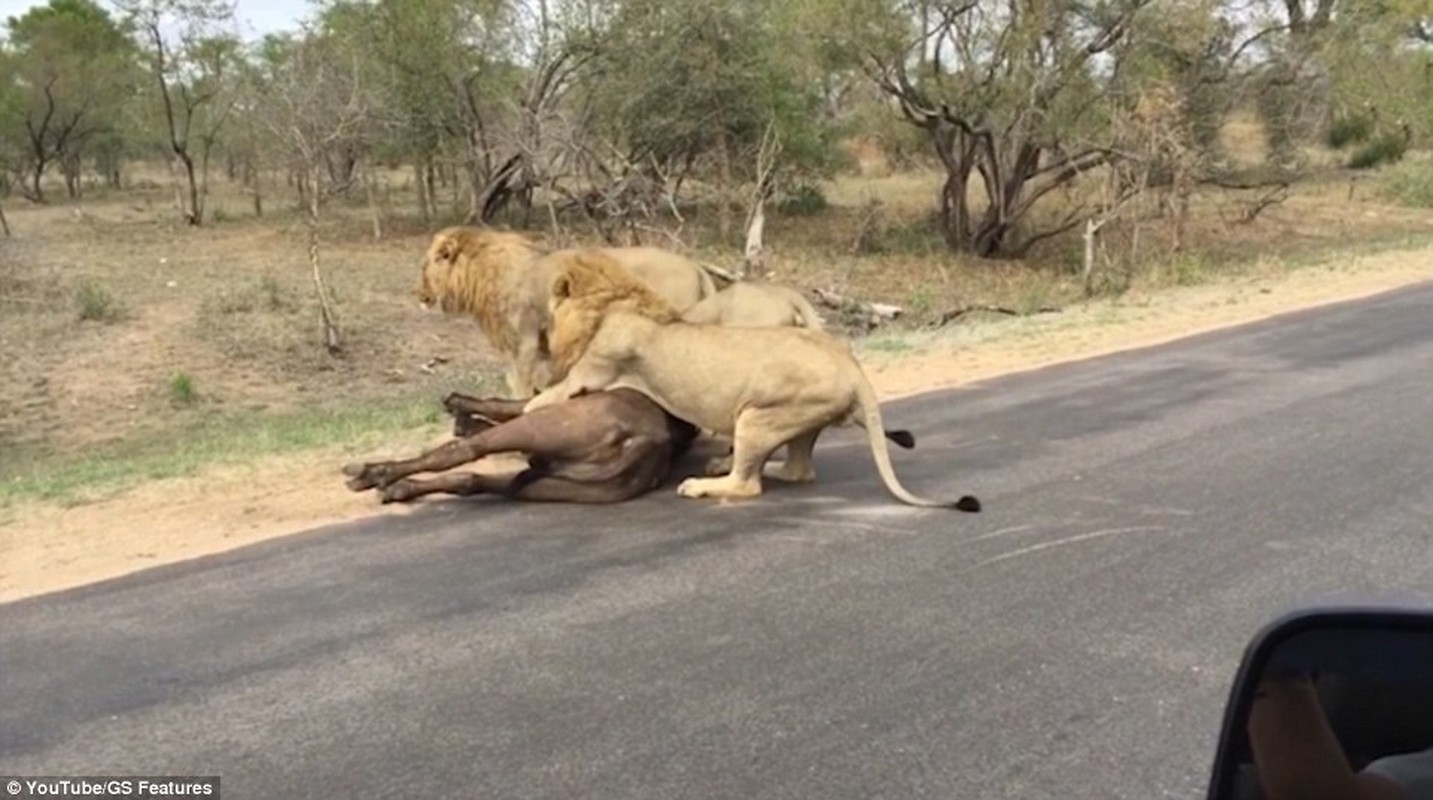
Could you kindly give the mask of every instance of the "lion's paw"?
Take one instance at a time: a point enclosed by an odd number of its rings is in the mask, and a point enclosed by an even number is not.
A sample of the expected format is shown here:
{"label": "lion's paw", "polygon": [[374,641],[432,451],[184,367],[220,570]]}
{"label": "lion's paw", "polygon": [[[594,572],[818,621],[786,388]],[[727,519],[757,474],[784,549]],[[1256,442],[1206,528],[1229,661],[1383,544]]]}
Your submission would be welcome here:
{"label": "lion's paw", "polygon": [[677,492],[679,496],[691,498],[698,498],[706,496],[703,486],[704,481],[699,478],[689,478],[682,481],[677,488]]}
{"label": "lion's paw", "polygon": [[753,497],[761,493],[760,482],[735,483],[730,477],[710,478],[693,478],[685,479],[678,487],[679,496],[694,498],[710,497],[715,498],[740,498]]}

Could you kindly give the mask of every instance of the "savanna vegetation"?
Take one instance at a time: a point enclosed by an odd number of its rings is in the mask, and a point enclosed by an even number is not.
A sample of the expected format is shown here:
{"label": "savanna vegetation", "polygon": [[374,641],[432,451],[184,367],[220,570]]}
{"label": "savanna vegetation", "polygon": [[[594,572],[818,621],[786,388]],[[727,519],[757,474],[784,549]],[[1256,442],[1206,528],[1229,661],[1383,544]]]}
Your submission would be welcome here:
{"label": "savanna vegetation", "polygon": [[492,363],[474,327],[419,310],[413,294],[419,257],[432,230],[457,221],[522,229],[551,244],[644,242],[690,253],[719,269],[821,291],[831,319],[851,331],[959,325],[981,313],[1020,317],[1166,285],[1196,283],[1270,259],[1292,264],[1329,248],[1421,242],[1433,219],[1433,167],[1425,154],[1433,129],[1433,0],[320,0],[298,30],[245,39],[222,0],[52,0],[6,22],[0,52],[0,502],[180,472],[220,459],[301,448],[434,424],[441,391],[497,389]]}

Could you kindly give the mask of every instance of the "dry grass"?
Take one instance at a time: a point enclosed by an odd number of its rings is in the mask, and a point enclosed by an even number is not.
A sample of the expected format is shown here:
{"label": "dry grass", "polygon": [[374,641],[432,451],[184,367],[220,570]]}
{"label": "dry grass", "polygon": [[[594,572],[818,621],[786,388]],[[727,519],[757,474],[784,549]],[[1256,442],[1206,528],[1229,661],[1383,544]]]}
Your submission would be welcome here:
{"label": "dry grass", "polygon": [[[266,199],[267,216],[254,219],[251,199],[217,176],[210,204],[218,221],[198,230],[176,224],[168,189],[154,181],[118,194],[93,193],[77,207],[5,204],[15,238],[0,241],[0,481],[35,487],[82,456],[144,452],[150,461],[163,460],[153,443],[201,435],[237,450],[246,430],[302,429],[315,419],[323,433],[285,435],[284,442],[353,435],[373,408],[397,408],[403,420],[428,420],[439,395],[450,389],[495,389],[496,366],[473,323],[420,311],[413,297],[418,261],[431,229],[403,216],[414,207],[404,174],[385,176],[386,238],[374,242],[366,208],[335,203],[324,226],[324,261],[347,343],[344,358],[325,354],[306,260],[305,235],[289,194]],[[774,217],[767,230],[777,280],[808,288],[822,286],[868,300],[901,304],[917,326],[950,308],[979,302],[1024,311],[1077,302],[1083,295],[1078,237],[1051,240],[1024,262],[987,262],[951,255],[936,233],[931,210],[941,176],[919,173],[843,178],[824,188],[831,207],[813,215]],[[1151,217],[1110,226],[1100,268],[1122,272],[1118,291],[1199,282],[1231,270],[1282,269],[1305,255],[1354,242],[1392,241],[1428,229],[1433,212],[1396,206],[1371,186],[1352,186],[1344,173],[1330,172],[1247,224],[1233,223],[1249,200],[1234,193],[1205,193],[1195,201],[1178,254],[1166,221]],[[731,267],[739,244],[717,242],[703,219],[691,219],[683,233],[701,259]],[[1229,148],[1243,158],[1258,157],[1259,139],[1236,125],[1229,132]],[[873,197],[880,206],[858,248],[856,240]],[[356,414],[353,425],[332,422],[345,413]],[[447,361],[426,372],[436,356]]]}

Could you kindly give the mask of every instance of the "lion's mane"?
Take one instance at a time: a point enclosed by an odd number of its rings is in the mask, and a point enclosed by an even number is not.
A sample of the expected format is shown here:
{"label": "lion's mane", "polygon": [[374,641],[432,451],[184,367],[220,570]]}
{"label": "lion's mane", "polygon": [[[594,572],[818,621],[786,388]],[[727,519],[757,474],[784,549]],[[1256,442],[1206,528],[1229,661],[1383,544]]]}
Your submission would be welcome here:
{"label": "lion's mane", "polygon": [[434,235],[428,254],[429,260],[445,261],[449,266],[436,281],[425,280],[424,290],[445,312],[471,314],[496,348],[505,353],[517,351],[519,333],[514,324],[515,310],[523,302],[521,273],[544,253],[533,241],[518,233],[458,226],[443,229]]}
{"label": "lion's mane", "polygon": [[559,380],[583,354],[608,315],[620,311],[634,313],[663,324],[679,322],[682,316],[674,307],[611,257],[596,251],[576,251],[566,258],[552,287],[553,325],[549,345],[556,375]]}

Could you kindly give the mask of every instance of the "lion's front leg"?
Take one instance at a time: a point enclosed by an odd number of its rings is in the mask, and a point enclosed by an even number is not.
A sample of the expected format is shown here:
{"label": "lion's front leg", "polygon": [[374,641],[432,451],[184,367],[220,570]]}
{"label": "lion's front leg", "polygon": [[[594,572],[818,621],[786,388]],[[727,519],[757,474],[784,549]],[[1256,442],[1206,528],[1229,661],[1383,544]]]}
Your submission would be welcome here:
{"label": "lion's front leg", "polygon": [[524,406],[524,414],[588,393],[602,391],[612,386],[618,377],[613,370],[604,366],[579,365],[569,370],[567,376],[552,386],[546,388]]}
{"label": "lion's front leg", "polygon": [[580,387],[573,389],[565,379],[553,386],[543,390],[525,404],[522,414],[529,414],[539,409],[557,404],[583,393]]}

